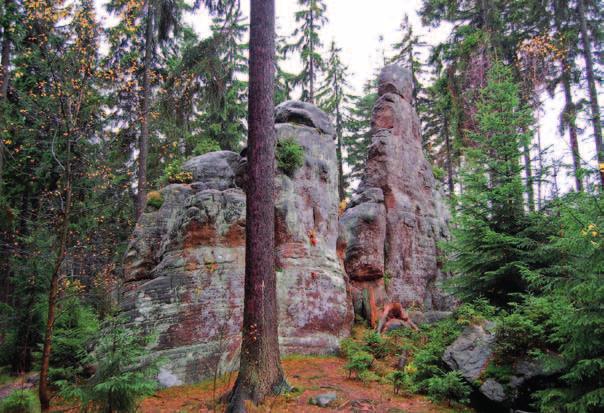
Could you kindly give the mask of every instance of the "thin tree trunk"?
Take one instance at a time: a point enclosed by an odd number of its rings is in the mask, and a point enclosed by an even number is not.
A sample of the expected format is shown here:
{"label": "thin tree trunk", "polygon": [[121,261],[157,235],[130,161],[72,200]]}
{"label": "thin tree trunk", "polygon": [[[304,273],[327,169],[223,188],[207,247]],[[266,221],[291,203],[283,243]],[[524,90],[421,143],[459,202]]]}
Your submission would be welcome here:
{"label": "thin tree trunk", "polygon": [[137,199],[136,206],[136,219],[140,217],[144,210],[146,202],[147,184],[147,163],[149,147],[149,140],[148,119],[150,99],[150,83],[149,74],[151,62],[152,48],[153,21],[150,8],[150,0],[146,0],[146,15],[145,50],[143,66],[143,92],[141,123],[141,132],[139,142],[138,177]]}
{"label": "thin tree trunk", "polygon": [[338,171],[339,175],[338,182],[338,192],[340,201],[344,200],[346,196],[345,186],[345,181],[343,169],[342,141],[342,116],[341,116],[339,104],[336,108],[336,136],[337,141],[336,144],[336,152],[338,164]]}
{"label": "thin tree trunk", "polygon": [[[5,17],[5,22],[3,26],[2,48],[2,52],[0,60],[0,101],[4,101],[7,98],[10,74],[9,68],[10,66],[11,46],[12,40],[11,38],[10,23],[9,19]],[[3,173],[5,147],[3,139],[0,139],[0,193],[2,190],[3,184],[2,171]],[[12,8],[13,0],[4,0],[4,9],[5,13],[9,13]]]}
{"label": "thin tree trunk", "polygon": [[524,146],[523,151],[524,164],[525,168],[526,186],[527,199],[527,203],[529,211],[535,211],[534,186],[533,186],[534,182],[532,171],[531,161],[530,148],[529,143],[525,142],[523,146]]}
{"label": "thin tree trunk", "polygon": [[446,115],[445,114],[444,119],[443,131],[445,136],[446,152],[447,171],[448,177],[448,182],[449,198],[452,199],[454,192],[454,180],[452,160],[452,151],[449,133],[449,129],[448,122]]}
{"label": "thin tree trunk", "polygon": [[276,296],[276,280],[274,264],[274,162],[275,140],[273,107],[274,87],[275,29],[275,9],[274,0],[251,0],[250,27],[249,100],[248,163],[247,167],[248,177],[246,216],[246,257],[241,355],[239,374],[229,400],[228,412],[244,412],[246,399],[259,404],[268,394],[277,394],[288,387],[281,366],[278,339],[278,320]]}
{"label": "thin tree trunk", "polygon": [[39,380],[39,398],[43,412],[48,412],[50,405],[50,399],[48,389],[48,375],[53,331],[54,329],[56,304],[58,296],[58,284],[60,272],[66,253],[68,238],[71,208],[72,191],[71,160],[71,134],[68,134],[65,165],[65,206],[61,228],[58,254],[55,260],[51,281],[48,299],[48,314],[42,355],[42,359]]}
{"label": "thin tree trunk", "polygon": [[583,47],[583,54],[585,62],[589,89],[592,122],[599,170],[600,172],[600,184],[604,188],[604,148],[602,140],[601,119],[594,73],[591,46],[590,40],[588,32],[585,14],[584,0],[577,0]]}
{"label": "thin tree trunk", "polygon": [[[314,42],[312,38],[312,32],[309,40],[310,51],[309,60],[309,102],[314,105],[314,55],[313,57],[314,51]],[[311,33],[314,29],[314,17],[311,3],[310,18],[310,29]]]}
{"label": "thin tree trunk", "polygon": [[583,191],[583,183],[579,171],[581,167],[581,161],[578,140],[578,136],[576,124],[576,107],[573,101],[571,87],[570,78],[566,66],[566,62],[563,62],[564,66],[563,82],[563,86],[565,97],[565,103],[566,109],[564,114],[565,120],[568,126],[573,163],[576,191]]}

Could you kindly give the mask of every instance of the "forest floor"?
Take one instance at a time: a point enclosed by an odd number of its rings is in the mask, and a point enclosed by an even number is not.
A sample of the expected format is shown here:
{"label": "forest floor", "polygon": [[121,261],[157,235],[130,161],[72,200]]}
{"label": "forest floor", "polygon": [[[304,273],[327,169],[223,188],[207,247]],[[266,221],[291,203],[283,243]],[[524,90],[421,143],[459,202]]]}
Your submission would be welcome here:
{"label": "forest floor", "polygon": [[[359,380],[348,378],[344,359],[336,357],[293,356],[284,358],[283,365],[289,384],[295,388],[294,392],[286,395],[267,399],[262,406],[249,408],[249,412],[281,412],[304,413],[336,411],[343,412],[415,413],[439,413],[470,412],[466,409],[450,407],[433,403],[423,396],[408,394],[395,395],[392,386],[375,382],[365,384]],[[219,404],[213,409],[214,401],[228,390],[236,378],[236,373],[222,378],[214,396],[212,380],[196,385],[175,387],[159,391],[155,395],[144,400],[141,406],[141,411],[147,413],[222,412],[225,406]],[[311,397],[335,391],[337,398],[329,407],[323,408],[308,404]]]}
{"label": "forest floor", "polygon": [[[274,412],[308,413],[336,411],[341,412],[412,413],[445,413],[472,412],[467,408],[434,403],[422,396],[404,392],[396,396],[391,385],[376,382],[364,383],[357,379],[350,379],[345,368],[346,360],[336,356],[288,356],[282,362],[289,383],[295,390],[283,396],[269,398],[259,407],[249,406],[249,413]],[[209,380],[193,385],[181,386],[160,390],[142,401],[139,411],[143,413],[171,413],[220,412],[224,411],[224,406],[219,400],[233,384],[236,378],[236,372],[218,378],[215,390],[213,381]],[[323,394],[336,392],[337,399],[327,407],[319,407],[309,404],[310,398]],[[17,388],[32,387],[22,378],[18,382],[4,383],[0,388],[6,395]],[[75,413],[79,412],[78,406],[61,404],[58,399],[50,411],[54,412]]]}
{"label": "forest floor", "polygon": [[[432,403],[424,397],[410,394],[395,395],[392,386],[374,382],[365,384],[359,380],[348,378],[348,374],[344,367],[346,360],[336,357],[293,356],[284,358],[283,365],[288,382],[297,390],[287,395],[267,399],[263,405],[257,408],[251,407],[249,412],[276,412],[307,413],[333,411],[348,412],[411,413],[448,413],[466,411]],[[213,382],[207,381],[198,385],[175,387],[160,391],[153,396],[144,400],[140,411],[151,413],[186,412],[213,412]],[[309,401],[312,397],[331,392],[336,392],[337,400],[326,408],[310,405]],[[216,390],[217,399],[229,389],[236,377],[236,373],[222,379]],[[223,412],[223,405],[217,405],[215,412]]]}

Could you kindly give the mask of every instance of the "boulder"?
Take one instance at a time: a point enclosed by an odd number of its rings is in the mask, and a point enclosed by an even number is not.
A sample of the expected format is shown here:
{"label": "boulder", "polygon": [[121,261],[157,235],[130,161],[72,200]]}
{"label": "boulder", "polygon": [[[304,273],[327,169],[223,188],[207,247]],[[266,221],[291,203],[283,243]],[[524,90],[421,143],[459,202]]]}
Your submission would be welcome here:
{"label": "boulder", "polygon": [[491,322],[483,322],[485,323],[467,326],[459,337],[450,345],[445,350],[442,359],[451,369],[459,371],[465,379],[472,383],[478,379],[492,357],[495,338],[494,328],[495,324]]}
{"label": "boulder", "polygon": [[[121,300],[122,309],[132,322],[144,330],[158,335],[152,354],[166,359],[158,378],[163,386],[192,383],[204,378],[217,366],[221,373],[238,368],[242,320],[245,253],[246,200],[245,191],[245,158],[235,152],[219,151],[192,158],[182,167],[193,174],[194,183],[169,185],[161,190],[164,200],[159,210],[149,210],[141,216],[132,236],[124,261],[124,284]],[[316,127],[297,123],[276,124],[277,139],[294,138],[304,148],[305,164],[291,177],[276,173],[275,237],[276,241],[277,294],[279,313],[279,342],[283,354],[293,353],[324,354],[337,352],[340,340],[349,334],[353,316],[348,280],[340,264],[336,248],[338,228],[338,171],[333,137]],[[328,119],[317,108],[305,106],[317,119]]]}
{"label": "boulder", "polygon": [[318,129],[320,133],[334,137],[335,135],[335,130],[327,114],[312,104],[305,102],[291,100],[282,103],[275,108],[275,124],[284,123],[299,124],[309,126]]}
{"label": "boulder", "polygon": [[479,390],[482,394],[490,400],[496,402],[500,403],[506,400],[507,396],[504,386],[500,384],[500,383],[493,379],[488,379],[480,386]]}
{"label": "boulder", "polygon": [[329,407],[336,400],[337,396],[335,392],[330,392],[321,394],[318,395],[310,398],[309,400],[309,404],[314,405],[321,407]]}

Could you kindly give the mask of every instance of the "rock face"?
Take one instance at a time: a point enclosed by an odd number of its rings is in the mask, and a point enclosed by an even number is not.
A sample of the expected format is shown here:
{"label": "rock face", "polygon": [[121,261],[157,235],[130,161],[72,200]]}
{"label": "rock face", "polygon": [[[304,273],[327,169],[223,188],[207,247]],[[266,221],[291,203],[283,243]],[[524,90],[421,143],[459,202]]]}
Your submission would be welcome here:
{"label": "rock face", "polygon": [[[148,210],[138,222],[125,258],[122,308],[134,323],[159,335],[153,351],[167,360],[159,374],[163,385],[190,383],[207,376],[217,364],[222,371],[235,369],[238,365],[243,301],[246,210],[245,187],[245,159],[233,152],[219,151],[193,158],[184,164],[184,168],[192,173],[195,182],[188,184],[172,184],[162,189],[163,205],[157,210]],[[278,109],[277,139],[295,138],[305,150],[305,163],[291,178],[279,172],[276,178],[276,256],[280,345],[283,353],[331,353],[337,350],[340,339],[349,334],[353,316],[347,279],[336,254],[338,230],[337,167],[335,145],[329,130],[323,123],[328,117],[316,108],[291,102]]]}
{"label": "rock face", "polygon": [[492,356],[495,339],[494,328],[494,323],[488,322],[478,325],[471,325],[465,328],[461,335],[449,346],[446,349],[442,358],[445,363],[453,370],[458,370],[464,378],[471,382],[476,381],[487,366]]}
{"label": "rock face", "polygon": [[445,277],[439,266],[437,242],[448,237],[448,226],[449,216],[439,193],[429,164],[423,156],[419,119],[412,105],[413,84],[410,72],[391,64],[382,70],[379,80],[379,98],[374,107],[372,118],[372,143],[369,148],[365,170],[358,188],[340,222],[339,254],[343,260],[346,271],[351,280],[355,311],[374,323],[376,309],[388,302],[400,303],[404,307],[417,307],[423,310],[445,310],[451,306],[452,301],[438,290],[437,283]]}

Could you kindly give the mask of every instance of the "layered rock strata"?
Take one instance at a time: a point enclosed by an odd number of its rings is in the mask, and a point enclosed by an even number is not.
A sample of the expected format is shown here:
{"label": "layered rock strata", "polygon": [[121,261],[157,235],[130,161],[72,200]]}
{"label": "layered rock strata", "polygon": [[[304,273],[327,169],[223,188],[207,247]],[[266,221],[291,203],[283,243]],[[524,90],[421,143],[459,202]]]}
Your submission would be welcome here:
{"label": "layered rock strata", "polygon": [[[238,362],[242,317],[245,253],[245,158],[234,152],[220,151],[193,158],[184,164],[184,168],[192,173],[194,183],[169,185],[161,190],[164,202],[158,210],[148,209],[138,222],[125,258],[122,309],[137,326],[159,335],[153,352],[166,360],[160,375],[161,384],[170,385],[193,382],[208,376],[217,364],[221,371],[236,369]],[[287,102],[277,108],[277,139],[294,138],[304,149],[304,165],[291,177],[279,172],[276,178],[276,256],[280,340],[282,353],[335,353],[341,339],[349,334],[353,316],[347,279],[336,254],[338,231],[338,173],[333,130],[326,115],[313,106],[298,102]]]}
{"label": "layered rock strata", "polygon": [[386,303],[399,303],[405,308],[418,308],[424,310],[438,310],[448,308],[451,304],[450,299],[439,291],[438,282],[445,276],[440,267],[437,243],[448,236],[448,213],[443,203],[429,164],[423,154],[419,119],[413,106],[413,84],[411,73],[395,65],[385,66],[380,75],[378,90],[379,97],[373,110],[372,119],[372,142],[369,148],[365,169],[358,188],[340,221],[339,253],[351,282],[355,311],[375,325],[379,309]]}

